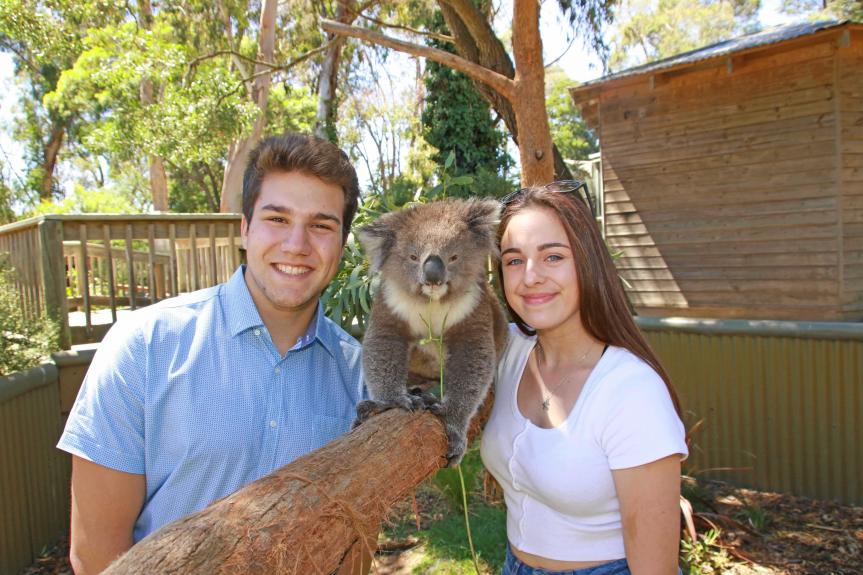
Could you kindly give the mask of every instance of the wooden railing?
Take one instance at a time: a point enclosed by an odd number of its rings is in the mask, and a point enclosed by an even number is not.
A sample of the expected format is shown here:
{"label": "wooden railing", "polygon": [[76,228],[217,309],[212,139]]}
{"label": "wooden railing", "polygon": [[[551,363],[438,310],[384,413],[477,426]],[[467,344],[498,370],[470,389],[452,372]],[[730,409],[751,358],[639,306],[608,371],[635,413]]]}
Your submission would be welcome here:
{"label": "wooden railing", "polygon": [[239,215],[224,214],[88,215],[46,215],[0,227],[0,254],[7,253],[9,261],[16,271],[15,284],[25,316],[35,318],[47,314],[61,326],[61,345],[67,349],[71,344],[98,341],[116,320],[119,311],[136,309],[175,295],[214,285],[227,280],[241,261]]}

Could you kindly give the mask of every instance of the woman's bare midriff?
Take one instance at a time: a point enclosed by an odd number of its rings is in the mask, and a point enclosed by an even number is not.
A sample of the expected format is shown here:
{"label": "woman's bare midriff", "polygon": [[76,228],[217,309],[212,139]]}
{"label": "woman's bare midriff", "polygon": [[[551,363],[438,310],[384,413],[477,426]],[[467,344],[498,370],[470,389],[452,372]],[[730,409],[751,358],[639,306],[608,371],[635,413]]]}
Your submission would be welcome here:
{"label": "woman's bare midriff", "polygon": [[613,560],[589,561],[565,561],[555,560],[535,555],[520,550],[510,544],[513,555],[521,561],[531,567],[544,569],[551,571],[565,571],[592,567],[611,562]]}

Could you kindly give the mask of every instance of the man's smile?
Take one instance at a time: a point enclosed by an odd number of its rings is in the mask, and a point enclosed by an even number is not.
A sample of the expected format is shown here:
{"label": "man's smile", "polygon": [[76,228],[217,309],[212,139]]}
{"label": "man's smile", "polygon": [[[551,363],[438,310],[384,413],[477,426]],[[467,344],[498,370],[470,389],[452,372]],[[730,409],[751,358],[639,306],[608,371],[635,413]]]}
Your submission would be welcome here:
{"label": "man's smile", "polygon": [[298,266],[282,264],[272,264],[277,270],[283,274],[293,276],[298,276],[305,275],[311,272],[312,268],[305,266]]}

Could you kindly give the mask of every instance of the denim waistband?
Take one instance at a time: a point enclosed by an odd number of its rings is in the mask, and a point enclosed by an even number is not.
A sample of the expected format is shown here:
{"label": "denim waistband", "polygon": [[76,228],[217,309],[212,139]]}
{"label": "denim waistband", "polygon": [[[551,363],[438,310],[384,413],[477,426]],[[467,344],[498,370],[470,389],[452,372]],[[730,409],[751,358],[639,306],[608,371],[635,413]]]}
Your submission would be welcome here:
{"label": "denim waistband", "polygon": [[519,560],[511,551],[509,543],[507,543],[505,564],[502,571],[502,575],[632,575],[625,558],[620,559],[599,565],[576,570],[556,571],[532,567]]}

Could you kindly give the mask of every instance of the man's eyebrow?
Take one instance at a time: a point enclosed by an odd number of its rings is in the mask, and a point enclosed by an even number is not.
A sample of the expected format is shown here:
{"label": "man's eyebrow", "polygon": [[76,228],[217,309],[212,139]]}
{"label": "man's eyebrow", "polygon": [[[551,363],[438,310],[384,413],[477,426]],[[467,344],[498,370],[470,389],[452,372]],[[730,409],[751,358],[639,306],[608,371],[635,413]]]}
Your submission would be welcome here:
{"label": "man's eyebrow", "polygon": [[[270,211],[285,214],[292,214],[293,210],[285,206],[274,204],[265,204],[260,207],[260,211]],[[317,212],[312,217],[313,220],[329,220],[334,222],[339,225],[341,225],[341,219],[336,215],[324,212]]]}

